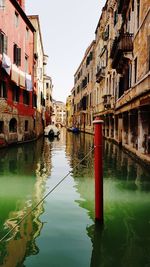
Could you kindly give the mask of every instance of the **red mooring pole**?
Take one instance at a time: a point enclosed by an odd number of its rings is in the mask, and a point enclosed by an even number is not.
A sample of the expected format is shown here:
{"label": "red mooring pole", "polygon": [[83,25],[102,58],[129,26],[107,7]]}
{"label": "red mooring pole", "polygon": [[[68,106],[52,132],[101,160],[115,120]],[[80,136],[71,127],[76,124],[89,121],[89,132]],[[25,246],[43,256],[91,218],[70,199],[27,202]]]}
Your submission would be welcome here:
{"label": "red mooring pole", "polygon": [[96,119],[93,121],[94,127],[94,148],[95,146],[94,153],[94,161],[95,179],[95,220],[101,223],[103,223],[103,169],[102,150],[102,127],[103,121],[98,119]]}

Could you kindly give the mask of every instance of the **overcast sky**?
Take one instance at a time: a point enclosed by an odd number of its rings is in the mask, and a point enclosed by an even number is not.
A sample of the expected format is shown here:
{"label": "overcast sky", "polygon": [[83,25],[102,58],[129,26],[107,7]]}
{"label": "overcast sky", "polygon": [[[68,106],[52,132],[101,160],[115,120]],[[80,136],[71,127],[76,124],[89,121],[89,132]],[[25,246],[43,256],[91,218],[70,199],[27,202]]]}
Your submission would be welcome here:
{"label": "overcast sky", "polygon": [[95,37],[95,31],[99,18],[101,14],[101,10],[105,3],[105,0],[36,0],[26,0],[26,11],[27,15],[39,15],[43,41],[44,51],[49,57],[47,68],[47,75],[51,76],[53,81],[54,88],[53,89],[53,98],[61,101],[66,102],[66,99],[70,92],[73,87],[74,81],[74,74],[78,67],[84,55],[86,49]]}

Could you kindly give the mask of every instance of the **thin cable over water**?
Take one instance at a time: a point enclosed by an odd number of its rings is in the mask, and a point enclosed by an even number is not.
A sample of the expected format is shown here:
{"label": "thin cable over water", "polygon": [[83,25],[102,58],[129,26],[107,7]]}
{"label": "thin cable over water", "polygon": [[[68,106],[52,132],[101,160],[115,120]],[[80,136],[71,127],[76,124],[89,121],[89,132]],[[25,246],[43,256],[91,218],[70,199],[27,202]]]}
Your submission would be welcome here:
{"label": "thin cable over water", "polygon": [[79,166],[82,162],[82,161],[90,155],[94,149],[94,146],[84,157],[84,158],[82,158],[78,164],[61,179],[47,194],[30,210],[32,211],[30,211],[22,217],[22,219],[12,228],[0,239],[0,242],[4,241],[9,235],[10,234],[14,231],[17,227],[18,226],[34,211],[49,195],[65,180],[71,172]]}

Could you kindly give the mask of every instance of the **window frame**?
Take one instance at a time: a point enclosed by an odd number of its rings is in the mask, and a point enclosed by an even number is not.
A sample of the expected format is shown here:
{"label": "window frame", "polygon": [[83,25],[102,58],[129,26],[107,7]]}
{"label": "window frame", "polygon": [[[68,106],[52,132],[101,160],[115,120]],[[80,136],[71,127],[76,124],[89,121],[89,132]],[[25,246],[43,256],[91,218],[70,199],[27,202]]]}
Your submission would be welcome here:
{"label": "window frame", "polygon": [[20,49],[16,43],[14,43],[13,50],[13,60],[14,64],[18,65],[16,66],[21,66],[21,47]]}

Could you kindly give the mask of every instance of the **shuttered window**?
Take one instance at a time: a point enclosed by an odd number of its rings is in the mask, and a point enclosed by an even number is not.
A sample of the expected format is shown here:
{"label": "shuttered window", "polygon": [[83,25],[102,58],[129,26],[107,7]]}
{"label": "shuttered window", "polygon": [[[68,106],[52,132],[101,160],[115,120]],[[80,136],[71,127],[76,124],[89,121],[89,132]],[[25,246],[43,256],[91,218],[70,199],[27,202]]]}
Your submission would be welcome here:
{"label": "shuttered window", "polygon": [[27,105],[29,105],[30,99],[29,92],[25,90],[23,92],[23,103]]}
{"label": "shuttered window", "polygon": [[14,85],[13,88],[13,95],[12,95],[14,103],[15,102],[19,102],[20,90],[20,88],[18,86]]}
{"label": "shuttered window", "polygon": [[21,66],[21,48],[19,48],[15,43],[14,45],[14,64],[18,65],[16,66]]}
{"label": "shuttered window", "polygon": [[4,54],[3,53],[7,54],[7,50],[8,38],[4,33],[0,32],[0,54]]}
{"label": "shuttered window", "polygon": [[0,9],[4,9],[5,5],[5,0],[0,0]]}
{"label": "shuttered window", "polygon": [[0,98],[7,98],[7,91],[6,82],[4,81],[0,81]]}

